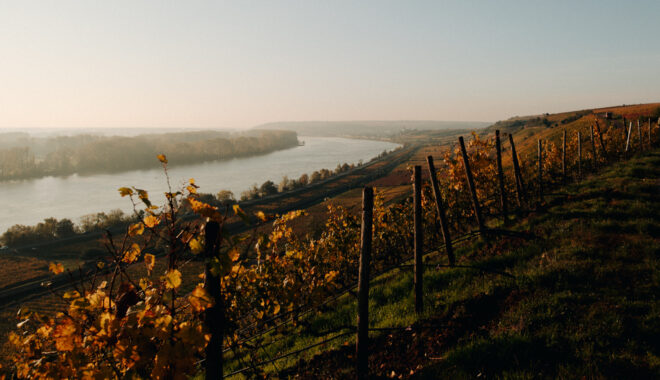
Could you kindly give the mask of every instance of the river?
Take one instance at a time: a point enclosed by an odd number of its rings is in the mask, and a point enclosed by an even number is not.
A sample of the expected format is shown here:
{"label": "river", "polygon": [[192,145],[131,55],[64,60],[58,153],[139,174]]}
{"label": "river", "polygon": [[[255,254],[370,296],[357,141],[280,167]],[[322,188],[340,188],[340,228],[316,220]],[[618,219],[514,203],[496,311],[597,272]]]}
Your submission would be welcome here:
{"label": "river", "polygon": [[[77,223],[82,215],[116,209],[131,212],[130,200],[120,197],[117,188],[134,186],[148,191],[154,204],[162,204],[167,186],[163,169],[150,169],[108,174],[76,175],[0,182],[0,234],[14,224],[33,225],[48,217],[68,218]],[[378,141],[336,138],[306,137],[300,136],[299,140],[304,141],[305,145],[258,156],[190,165],[169,167],[168,171],[173,188],[179,187],[190,178],[194,178],[200,192],[214,194],[223,189],[232,191],[237,197],[254,184],[259,185],[270,179],[278,185],[284,175],[296,180],[300,175],[325,168],[333,170],[338,164],[366,162],[384,151],[395,149],[399,144]]]}

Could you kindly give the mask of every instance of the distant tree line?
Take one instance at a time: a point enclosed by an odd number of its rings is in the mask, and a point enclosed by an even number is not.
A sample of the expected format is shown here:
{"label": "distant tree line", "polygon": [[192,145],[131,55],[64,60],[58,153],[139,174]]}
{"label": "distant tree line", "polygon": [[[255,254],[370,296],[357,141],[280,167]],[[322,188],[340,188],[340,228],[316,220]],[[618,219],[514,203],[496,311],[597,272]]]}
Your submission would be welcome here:
{"label": "distant tree line", "polygon": [[[302,174],[298,179],[291,179],[286,176],[277,184],[270,180],[265,181],[260,187],[255,183],[251,188],[245,191],[241,192],[239,200],[243,201],[262,198],[268,196],[300,188],[310,184],[316,183],[327,179],[335,175],[346,172],[356,167],[355,164],[343,163],[345,164],[338,164],[334,171],[325,168],[314,172],[310,175],[306,174]],[[236,198],[232,192],[228,190],[222,190],[216,196],[216,202],[223,204],[236,202]],[[381,153],[372,159],[372,161],[385,157],[389,152],[385,150]],[[360,166],[364,163],[360,160],[356,166]]]}
{"label": "distant tree line", "polygon": [[[179,165],[264,154],[298,145],[296,132],[271,130],[273,131],[253,131],[241,134],[230,134],[226,132],[208,131],[144,135],[132,137],[83,135],[50,137],[46,138],[29,138],[16,133],[7,135],[13,146],[6,142],[0,145],[0,180],[31,178],[52,175],[67,175],[77,173],[115,172],[156,167],[161,164],[152,158],[159,154],[165,154],[173,164]],[[4,137],[0,133],[0,141]]]}
{"label": "distant tree line", "polygon": [[17,224],[11,227],[0,236],[0,241],[7,246],[13,247],[41,242],[52,241],[90,232],[101,231],[113,227],[123,225],[134,220],[138,217],[129,215],[118,209],[116,209],[107,213],[103,212],[95,213],[83,216],[77,225],[67,218],[62,219],[48,218],[34,226],[29,226]]}
{"label": "distant tree line", "polygon": [[241,193],[240,200],[243,201],[261,198],[283,192],[303,187],[309,184],[315,183],[330,178],[331,176],[345,172],[355,167],[355,165],[345,163],[342,165],[338,165],[334,171],[325,168],[318,171],[314,171],[311,175],[303,174],[297,179],[291,179],[286,176],[283,177],[279,184],[275,184],[272,180],[265,181],[261,186],[254,185],[249,189]]}

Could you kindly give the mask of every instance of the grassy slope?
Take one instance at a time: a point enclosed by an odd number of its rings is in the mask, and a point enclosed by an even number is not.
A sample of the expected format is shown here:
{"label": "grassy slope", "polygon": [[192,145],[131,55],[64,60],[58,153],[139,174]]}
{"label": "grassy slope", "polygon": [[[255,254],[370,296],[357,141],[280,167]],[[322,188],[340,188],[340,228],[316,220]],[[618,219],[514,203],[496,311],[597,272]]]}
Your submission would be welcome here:
{"label": "grassy slope", "polygon": [[[545,212],[530,216],[513,228],[532,232],[539,237],[528,241],[510,238],[498,240],[488,245],[481,243],[460,250],[460,263],[481,265],[515,274],[515,279],[464,269],[428,269],[425,275],[426,313],[418,319],[413,314],[412,275],[410,270],[401,270],[376,279],[370,297],[373,327],[412,326],[413,330],[371,334],[374,338],[370,369],[378,376],[437,378],[534,378],[621,377],[656,378],[660,376],[660,277],[660,196],[660,151],[611,167],[599,175],[565,189],[567,196],[554,199]],[[315,376],[350,377],[354,347],[351,335],[325,347],[333,349],[304,362],[299,362],[294,370],[305,378]],[[355,308],[353,299],[345,298],[330,312],[309,320],[318,331],[338,326],[354,324]],[[311,335],[302,334],[281,341],[272,348],[273,354],[285,352],[319,340]],[[288,365],[280,361],[279,370]]]}

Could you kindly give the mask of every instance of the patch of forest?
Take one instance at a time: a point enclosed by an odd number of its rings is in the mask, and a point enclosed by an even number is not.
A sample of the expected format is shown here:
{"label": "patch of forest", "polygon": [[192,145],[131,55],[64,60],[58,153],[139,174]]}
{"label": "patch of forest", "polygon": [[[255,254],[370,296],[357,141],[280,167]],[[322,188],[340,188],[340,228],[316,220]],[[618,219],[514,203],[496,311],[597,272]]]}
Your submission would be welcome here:
{"label": "patch of forest", "polygon": [[253,130],[245,133],[232,133],[220,131],[200,131],[143,135],[131,137],[83,134],[70,136],[36,137],[20,132],[0,133],[0,180],[35,178],[52,175],[68,175],[76,173],[108,173],[159,167],[159,162],[154,162],[153,157],[158,154],[165,154],[178,165],[190,164],[264,154],[298,145],[297,132],[278,130]]}

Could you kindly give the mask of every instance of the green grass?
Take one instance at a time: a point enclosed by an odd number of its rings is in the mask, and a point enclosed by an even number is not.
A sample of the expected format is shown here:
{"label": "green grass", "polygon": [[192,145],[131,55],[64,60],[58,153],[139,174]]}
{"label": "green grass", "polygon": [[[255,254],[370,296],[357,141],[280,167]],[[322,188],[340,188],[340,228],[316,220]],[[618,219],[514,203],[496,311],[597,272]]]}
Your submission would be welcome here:
{"label": "green grass", "polygon": [[[568,196],[552,198],[544,212],[535,214],[515,224],[512,229],[534,233],[535,239],[502,238],[485,244],[480,242],[458,249],[459,264],[481,266],[514,274],[516,279],[470,270],[427,267],[424,278],[425,312],[418,317],[414,312],[412,268],[397,270],[372,280],[370,296],[370,323],[372,327],[412,326],[412,331],[372,332],[371,372],[375,377],[454,378],[660,378],[660,234],[660,151],[623,163],[616,164],[599,174],[561,190]],[[290,368],[286,375],[298,372],[302,378],[352,377],[354,337],[350,335],[295,357],[285,359],[263,369],[272,374]],[[356,308],[354,296],[347,295],[334,304],[330,310],[303,319],[307,327],[267,336],[265,341],[274,340],[258,358],[245,358],[258,361],[313,344],[321,339],[308,331],[325,331],[355,324]],[[238,368],[241,364],[230,359],[226,371]],[[435,262],[445,260],[431,255],[428,260]]]}

